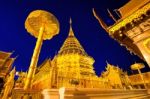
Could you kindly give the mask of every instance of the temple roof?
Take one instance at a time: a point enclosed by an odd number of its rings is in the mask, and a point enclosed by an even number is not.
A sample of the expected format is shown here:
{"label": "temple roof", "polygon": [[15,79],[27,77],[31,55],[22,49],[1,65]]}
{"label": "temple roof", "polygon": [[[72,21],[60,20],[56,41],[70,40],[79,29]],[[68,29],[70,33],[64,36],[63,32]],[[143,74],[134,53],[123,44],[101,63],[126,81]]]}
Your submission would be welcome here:
{"label": "temple roof", "polygon": [[6,52],[0,51],[0,77],[5,77],[9,72],[12,67],[12,65],[14,62],[16,58],[12,58],[10,57],[12,53],[13,52]]}
{"label": "temple roof", "polygon": [[8,52],[6,52],[0,51],[0,67],[4,66],[3,65],[10,56],[12,53]]}
{"label": "temple roof", "polygon": [[150,2],[149,0],[130,0],[130,1],[120,8],[118,9],[121,14],[123,18],[128,16],[138,10],[142,7],[149,2]]}
{"label": "temple roof", "polygon": [[8,52],[0,51],[0,59],[6,60],[9,56],[10,58],[10,55],[13,53]]}
{"label": "temple roof", "polygon": [[65,54],[72,53],[76,53],[84,55],[88,55],[87,54],[83,48],[80,44],[80,43],[75,36],[72,28],[72,22],[70,19],[70,28],[69,33],[67,38],[63,44],[58,54]]}

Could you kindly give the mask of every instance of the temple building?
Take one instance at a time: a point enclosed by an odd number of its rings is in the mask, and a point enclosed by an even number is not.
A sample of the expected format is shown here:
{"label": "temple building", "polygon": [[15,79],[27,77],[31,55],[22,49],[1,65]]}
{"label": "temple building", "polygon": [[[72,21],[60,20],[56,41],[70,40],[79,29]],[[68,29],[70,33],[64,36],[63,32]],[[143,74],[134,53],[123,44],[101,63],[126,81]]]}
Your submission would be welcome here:
{"label": "temple building", "polygon": [[9,73],[12,67],[13,61],[14,63],[15,58],[11,58],[11,54],[13,53],[9,52],[6,52],[0,51],[0,78],[5,78]]}
{"label": "temple building", "polygon": [[[93,13],[96,18],[99,22],[103,29],[105,29],[108,34],[115,40],[120,43],[121,47],[122,45],[124,46],[131,52],[138,56],[146,62],[149,66],[150,68],[150,1],[148,0],[128,0],[130,1],[123,6],[119,8],[117,13],[116,14],[118,15],[119,19],[115,18],[117,17],[113,15],[115,13],[111,13],[109,10],[108,12],[110,16],[114,21],[114,24],[109,26],[103,20],[96,12],[94,8]],[[134,89],[140,88],[144,88],[144,85],[148,87],[146,88],[150,88],[149,74],[150,72],[144,72],[146,73],[141,73],[143,80],[141,79],[140,74],[133,74],[128,76],[127,78],[128,78],[130,83]]]}
{"label": "temple building", "polygon": [[79,42],[75,36],[71,26],[71,21],[70,24],[70,28],[68,36],[59,51],[57,55],[56,54],[52,60],[48,59],[45,60],[37,69],[37,71],[34,78],[33,85],[33,89],[36,88],[42,89],[47,88],[56,88],[65,87],[70,88],[74,87],[83,88],[101,88],[110,87],[107,82],[108,81],[103,79],[103,78],[96,76],[94,69],[93,71],[94,66],[93,68],[94,59],[86,53],[82,46],[81,46]]}
{"label": "temple building", "polygon": [[[142,76],[143,76],[143,80],[141,79],[140,74],[132,74],[132,75],[128,76],[130,80],[130,82],[134,89],[141,89],[141,88],[144,88],[144,84],[143,83],[145,83],[145,84],[147,88],[150,88],[150,79],[149,79],[150,78],[150,72],[144,72],[144,73],[142,73]],[[144,80],[144,81],[143,81]]]}
{"label": "temple building", "polygon": [[[108,63],[107,62],[106,70],[102,72],[101,77],[107,79],[109,84],[112,88],[113,89],[144,89],[146,86],[146,88],[150,88],[150,72],[145,72],[140,74],[142,75],[139,74],[132,74],[128,75],[126,71],[124,71],[120,68],[117,66],[112,65]],[[141,75],[143,78],[142,80]]]}
{"label": "temple building", "polygon": [[15,59],[16,58],[11,58],[12,53],[10,52],[8,52],[0,51],[0,91],[2,87],[3,89],[3,85],[6,80],[7,77],[12,67],[13,63]]}
{"label": "temple building", "polygon": [[132,52],[137,55],[142,59],[147,62],[147,63],[150,67],[150,1],[148,0],[129,0],[129,2],[125,4],[125,5],[118,9],[118,11],[120,14],[117,13],[120,18],[120,19],[117,20],[113,15],[113,14],[109,12],[110,16],[111,16],[115,23],[113,25],[109,26],[102,20],[102,18],[96,14],[95,10],[92,11],[94,11],[94,15],[98,20],[101,26],[105,29],[108,34],[109,32],[110,37],[111,37],[117,41],[122,45],[126,47],[130,52]]}
{"label": "temple building", "polygon": [[[8,92],[2,96],[10,97],[13,99],[83,99],[107,99],[105,98],[112,99],[143,99],[149,99],[150,97],[148,88],[150,88],[149,72],[129,75],[117,66],[112,65],[107,63],[106,69],[99,78],[95,73],[93,65],[95,61],[92,57],[87,54],[84,49],[81,45],[77,38],[76,38],[72,28],[72,23],[70,20],[70,28],[68,36],[60,49],[53,59],[46,59],[40,66],[31,68],[34,69],[32,73],[30,70],[30,72],[32,79],[31,80],[29,76],[31,86],[28,90],[23,88],[27,80],[27,72],[22,72],[18,73],[19,77],[17,81],[14,82],[15,69],[13,69],[6,84],[9,86],[6,86],[4,92]],[[141,58],[148,63],[150,67],[150,33],[149,35],[150,29],[150,0],[130,0],[128,3],[119,9],[120,15],[118,14],[120,18],[119,20],[115,19],[112,14],[111,16],[116,23],[110,26],[109,26],[94,12],[95,17],[98,19],[101,25],[109,34],[112,38],[116,40],[122,45],[126,46],[128,50],[139,56]],[[12,80],[14,83],[9,84]],[[2,99],[7,99],[6,97]],[[140,89],[142,90],[135,90]],[[38,59],[38,57],[35,58]]]}
{"label": "temple building", "polygon": [[112,89],[131,89],[130,80],[129,81],[127,73],[122,70],[122,69],[117,66],[112,65],[108,63],[107,62],[106,71],[102,72],[101,76],[109,81],[110,86],[111,84]]}

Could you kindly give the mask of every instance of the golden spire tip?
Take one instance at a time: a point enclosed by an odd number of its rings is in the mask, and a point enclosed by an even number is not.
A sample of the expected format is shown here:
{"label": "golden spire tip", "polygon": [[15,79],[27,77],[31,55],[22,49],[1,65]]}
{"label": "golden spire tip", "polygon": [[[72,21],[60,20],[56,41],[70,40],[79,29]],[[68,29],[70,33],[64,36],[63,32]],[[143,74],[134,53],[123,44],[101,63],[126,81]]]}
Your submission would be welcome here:
{"label": "golden spire tip", "polygon": [[72,20],[70,16],[70,23],[69,21],[70,25],[72,25]]}
{"label": "golden spire tip", "polygon": [[69,36],[74,36],[74,34],[72,28],[72,19],[70,18],[69,24],[70,22],[70,27]]}

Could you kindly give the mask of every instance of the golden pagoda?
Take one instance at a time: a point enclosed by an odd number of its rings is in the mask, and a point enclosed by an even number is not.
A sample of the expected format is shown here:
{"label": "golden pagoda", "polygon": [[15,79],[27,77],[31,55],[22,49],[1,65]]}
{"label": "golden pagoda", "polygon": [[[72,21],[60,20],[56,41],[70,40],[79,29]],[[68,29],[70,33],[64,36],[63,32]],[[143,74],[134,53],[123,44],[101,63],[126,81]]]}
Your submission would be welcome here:
{"label": "golden pagoda", "polygon": [[65,87],[70,88],[75,87],[80,88],[84,88],[105,87],[104,84],[105,80],[99,77],[97,77],[93,69],[93,67],[94,59],[90,56],[88,56],[88,55],[80,44],[76,37],[75,36],[71,25],[72,23],[70,19],[70,28],[68,36],[59,51],[57,55],[55,56],[54,57],[52,61],[50,59],[46,59],[39,67],[35,75],[33,85],[33,89],[36,88],[40,89],[49,88],[56,88]]}

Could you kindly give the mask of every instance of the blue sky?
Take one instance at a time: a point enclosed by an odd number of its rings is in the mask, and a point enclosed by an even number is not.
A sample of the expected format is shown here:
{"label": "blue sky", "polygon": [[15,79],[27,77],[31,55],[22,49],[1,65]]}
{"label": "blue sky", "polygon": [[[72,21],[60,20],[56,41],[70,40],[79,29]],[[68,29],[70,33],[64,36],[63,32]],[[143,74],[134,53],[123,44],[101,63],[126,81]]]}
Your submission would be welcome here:
{"label": "blue sky", "polygon": [[[54,38],[50,40],[44,41],[40,55],[38,64],[40,64],[47,58],[52,58],[59,50],[67,36],[69,31],[69,22],[70,16],[72,19],[72,27],[76,37],[77,37],[81,44],[87,52],[89,56],[92,56],[95,60],[94,67],[97,74],[98,75],[105,70],[106,62],[107,60],[111,64],[117,65],[125,70],[130,71],[130,65],[136,62],[144,62],[136,56],[132,55],[127,51],[125,47],[121,46],[118,42],[109,37],[108,33],[105,32],[94,17],[92,12],[92,8],[95,8],[99,14],[107,24],[112,24],[113,22],[109,16],[107,12],[108,7],[111,11],[120,7],[129,0],[31,0],[2,0],[0,3],[0,22],[1,20],[0,29],[1,34],[0,39],[0,50],[4,51],[8,51],[10,52],[14,51],[13,57],[18,56],[14,64],[18,71],[25,71],[28,69],[33,51],[35,45],[36,39],[32,36],[25,30],[24,23],[29,13],[34,10],[40,9],[48,11],[54,14],[57,18],[60,24],[60,30],[59,35],[55,36]],[[142,70],[147,71],[148,69]]]}

